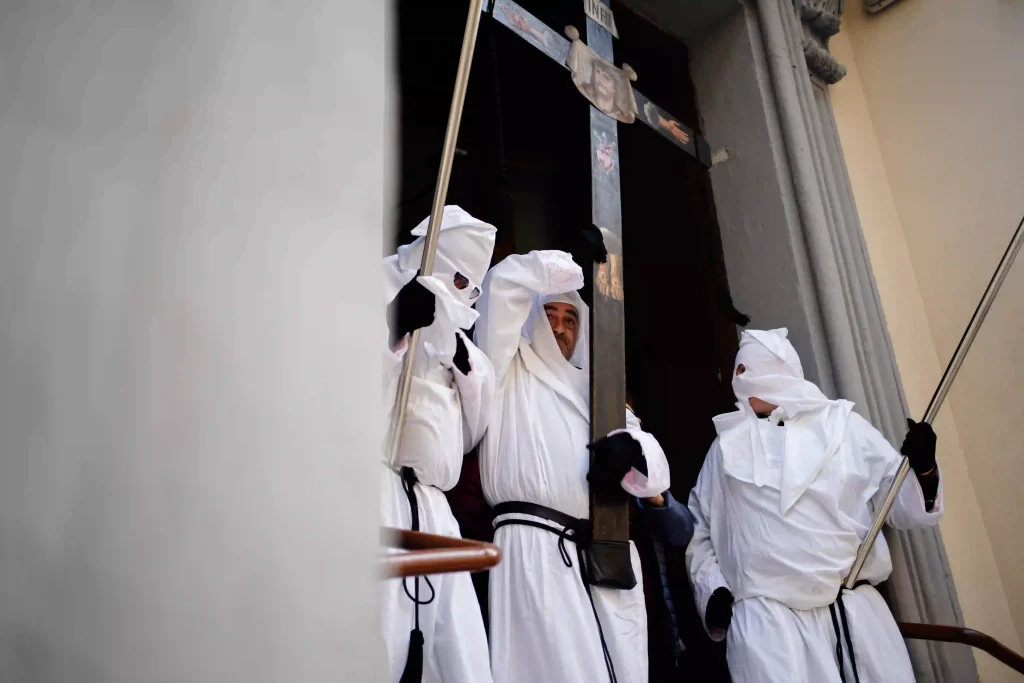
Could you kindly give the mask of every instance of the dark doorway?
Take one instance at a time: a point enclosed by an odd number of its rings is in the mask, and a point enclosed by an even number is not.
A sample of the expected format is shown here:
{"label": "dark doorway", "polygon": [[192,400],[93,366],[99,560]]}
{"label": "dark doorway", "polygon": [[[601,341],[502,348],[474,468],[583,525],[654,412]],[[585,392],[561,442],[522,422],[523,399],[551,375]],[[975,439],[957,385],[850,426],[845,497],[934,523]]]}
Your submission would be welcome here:
{"label": "dark doorway", "polygon": [[[644,428],[658,438],[672,466],[672,496],[685,504],[715,434],[711,417],[732,409],[731,370],[737,343],[736,327],[728,316],[730,304],[709,171],[642,124],[619,125],[624,237],[624,270],[628,386]],[[701,128],[686,47],[678,40],[616,3],[615,16],[620,39],[615,43],[616,63],[628,63],[639,75],[636,88],[700,132]],[[680,635],[687,649],[679,665],[695,680],[728,681],[723,648],[706,637],[687,579],[683,549],[664,549]],[[632,516],[631,535],[644,561],[645,585],[658,585],[658,578],[651,575],[658,560],[636,515]],[[647,595],[651,651],[672,647],[655,637],[667,614],[658,596]],[[652,665],[670,658],[665,652],[652,657],[651,681],[674,681]],[[660,631],[671,628],[663,622]]]}
{"label": "dark doorway", "polygon": [[[524,253],[537,248],[559,249],[579,253],[579,229],[590,220],[589,137],[586,121],[588,103],[580,97],[563,69],[486,16],[481,22],[460,132],[458,150],[446,199],[497,226],[499,233],[495,263],[511,253]],[[460,0],[400,0],[398,17],[401,144],[399,226],[398,243],[409,241],[408,231],[429,213],[465,23],[467,3]],[[553,26],[579,20],[582,10],[578,3],[543,0],[523,5]]]}
{"label": "dark doorway", "polygon": [[[736,348],[736,328],[729,318],[730,303],[708,170],[642,124],[619,125],[623,216],[627,343],[627,383],[645,428],[660,440],[672,466],[672,495],[685,503],[714,435],[711,416],[731,409],[730,373]],[[568,72],[485,15],[481,25],[447,202],[456,204],[499,227],[495,263],[508,255],[542,248],[567,250],[582,264],[581,228],[591,223],[588,105],[572,85]],[[398,4],[398,62],[401,102],[401,184],[397,242],[408,242],[408,233],[429,211],[468,4],[460,0],[401,0]],[[639,73],[638,89],[699,131],[700,125],[686,49],[680,42],[617,3],[614,7],[620,39],[615,41],[616,63],[628,62]],[[708,640],[693,605],[681,549],[669,558],[670,585],[679,615],[679,626],[687,651],[681,664],[695,680],[726,681],[722,649]],[[479,489],[475,458],[467,457],[462,480],[449,499],[467,537],[490,538],[490,518]],[[577,0],[520,0],[521,5],[554,29],[585,25],[582,3]],[[634,536],[645,563],[645,580],[657,581],[657,560],[641,527]],[[651,620],[658,618],[658,590],[647,590]],[[654,667],[651,681],[672,680]],[[484,595],[487,577],[476,576],[477,589]]]}

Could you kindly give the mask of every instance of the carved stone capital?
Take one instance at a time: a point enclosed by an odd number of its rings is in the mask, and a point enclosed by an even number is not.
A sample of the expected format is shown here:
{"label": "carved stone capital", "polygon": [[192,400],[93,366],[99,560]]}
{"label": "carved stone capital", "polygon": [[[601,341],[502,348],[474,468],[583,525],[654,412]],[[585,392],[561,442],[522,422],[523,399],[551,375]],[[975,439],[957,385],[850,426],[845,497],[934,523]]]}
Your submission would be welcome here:
{"label": "carved stone capital", "polygon": [[846,0],[795,0],[794,9],[800,20],[803,35],[801,46],[810,75],[830,85],[836,83],[846,75],[846,68],[838,62],[828,51],[828,39],[839,32],[841,25],[841,16]]}
{"label": "carved stone capital", "polygon": [[817,77],[829,85],[835,84],[847,74],[847,68],[841,64],[825,49],[821,47],[811,40],[805,38],[802,42],[803,52],[808,69],[812,75]]}
{"label": "carved stone capital", "polygon": [[841,23],[841,6],[838,13],[825,8],[824,3],[813,0],[802,0],[799,9],[801,22],[821,38],[829,38],[839,32]]}

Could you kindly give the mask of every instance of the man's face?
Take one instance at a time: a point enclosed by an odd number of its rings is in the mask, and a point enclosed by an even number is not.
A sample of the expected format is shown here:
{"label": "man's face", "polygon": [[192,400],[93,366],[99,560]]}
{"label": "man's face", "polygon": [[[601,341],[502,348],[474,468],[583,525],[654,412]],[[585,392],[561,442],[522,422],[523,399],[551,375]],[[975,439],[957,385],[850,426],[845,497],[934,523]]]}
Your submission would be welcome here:
{"label": "man's face", "polygon": [[553,302],[544,305],[546,315],[559,348],[567,361],[572,357],[577,343],[579,330],[579,314],[575,307],[569,304]]}

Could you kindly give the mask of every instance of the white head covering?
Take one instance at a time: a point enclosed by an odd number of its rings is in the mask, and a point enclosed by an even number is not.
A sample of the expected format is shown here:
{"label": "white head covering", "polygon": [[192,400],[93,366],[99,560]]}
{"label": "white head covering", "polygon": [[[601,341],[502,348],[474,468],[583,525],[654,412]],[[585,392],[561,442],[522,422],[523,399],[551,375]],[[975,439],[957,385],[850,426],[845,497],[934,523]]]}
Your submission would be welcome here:
{"label": "white head covering", "polygon": [[[494,226],[477,219],[456,205],[449,205],[444,208],[434,265],[433,276],[442,281],[453,295],[468,306],[472,306],[480,291],[480,286],[489,267],[496,237],[496,230]],[[400,270],[410,273],[409,280],[420,266],[429,220],[428,216],[410,232],[419,239],[398,249],[398,259]],[[454,277],[457,272],[469,280],[469,285],[460,291],[454,285]]]}
{"label": "white head covering", "polygon": [[[801,363],[796,351],[787,338],[788,332],[786,328],[767,331],[749,330],[743,332],[736,358],[732,382],[735,395],[739,399],[742,411],[754,413],[747,399],[754,397],[779,406],[785,419],[791,420],[802,413],[822,409],[830,400],[813,384],[805,380]],[[741,363],[746,368],[742,376],[734,373]]]}
{"label": "white head covering", "polygon": [[[714,419],[719,436],[726,470],[741,479],[752,478],[754,484],[777,487],[781,493],[781,510],[784,514],[807,489],[840,446],[853,404],[847,401],[831,401],[813,384],[805,379],[798,354],[787,338],[788,330],[782,328],[768,331],[748,330],[743,332],[734,368],[744,365],[745,373],[733,376],[733,388],[741,412],[718,416]],[[785,452],[779,477],[778,467],[767,452],[757,416],[748,402],[752,396],[778,406],[771,416],[770,425],[786,420]]]}
{"label": "white head covering", "polygon": [[[423,330],[420,337],[425,353],[417,355],[416,364],[417,369],[449,364],[457,348],[455,336],[457,330],[471,328],[479,314],[472,309],[474,288],[478,287],[489,266],[497,231],[493,226],[478,220],[457,206],[451,205],[444,209],[432,277],[420,276],[419,281],[435,295],[435,321]],[[414,278],[420,266],[428,219],[424,219],[411,233],[420,237],[409,245],[399,247],[398,253],[384,259],[386,300],[389,304],[404,286]],[[457,271],[469,280],[469,285],[461,290],[454,286],[454,276]]]}
{"label": "white head covering", "polygon": [[[521,354],[528,370],[569,401],[589,420],[589,308],[577,291],[560,294],[536,296],[529,316],[523,327],[520,346]],[[548,303],[565,303],[575,307],[579,315],[579,329],[576,346],[570,361],[565,359],[556,341],[544,308]]]}

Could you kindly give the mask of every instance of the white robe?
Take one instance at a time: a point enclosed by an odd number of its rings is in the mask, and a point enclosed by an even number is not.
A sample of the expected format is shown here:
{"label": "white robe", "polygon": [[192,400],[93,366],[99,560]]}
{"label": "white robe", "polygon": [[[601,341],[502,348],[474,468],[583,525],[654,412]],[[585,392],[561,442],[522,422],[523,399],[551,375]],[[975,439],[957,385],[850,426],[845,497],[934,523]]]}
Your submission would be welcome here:
{"label": "white robe", "polygon": [[[763,486],[754,485],[754,463],[731,462],[727,473],[718,438],[711,447],[688,503],[697,523],[686,555],[697,606],[703,617],[711,594],[719,587],[728,587],[736,600],[727,637],[728,662],[733,683],[793,683],[837,683],[841,680],[836,662],[836,640],[829,607],[836,599],[843,581],[900,464],[901,457],[870,423],[855,413],[851,414],[841,446],[795,503],[783,514],[780,508],[781,463],[787,429],[762,420],[756,422],[766,450],[763,464],[775,471],[758,474]],[[843,594],[861,683],[912,683],[914,679],[907,651],[891,613],[873,586],[889,577],[892,567],[886,540],[880,534],[859,576],[871,584]],[[889,515],[889,524],[900,529],[936,524],[942,513],[942,483],[932,512],[927,512],[919,483],[913,474],[906,480]],[[843,641],[846,681],[853,681],[845,637]],[[711,632],[712,639],[721,640],[724,635]]]}
{"label": "white robe", "polygon": [[[493,392],[493,372],[486,356],[458,329],[471,327],[478,314],[453,297],[438,279],[425,277],[419,280],[436,294],[435,323],[422,329],[407,409],[407,421],[396,467],[413,466],[420,482],[415,486],[419,509],[420,531],[460,538],[460,531],[443,492],[452,488],[459,480],[463,455],[475,446],[485,429]],[[427,576],[436,597],[419,610],[420,627],[424,635],[424,683],[487,683],[491,680],[486,636],[479,604],[468,572]],[[414,624],[414,604],[404,592],[401,580],[395,579],[383,582],[381,625],[387,652],[389,681],[398,681],[405,667],[410,633]],[[411,529],[411,511],[399,474],[384,462],[381,467],[381,525]],[[385,349],[384,363],[386,414],[393,408],[405,348],[395,353]],[[394,255],[385,260],[388,302],[394,299],[401,287],[415,275],[400,268]],[[468,351],[471,372],[466,376],[451,364],[455,349],[455,334],[461,335]],[[431,588],[420,578],[420,600],[430,598]],[[412,595],[414,582],[410,577],[405,584]]]}
{"label": "white robe", "polygon": [[[491,423],[480,447],[481,484],[489,505],[521,500],[546,506],[578,518],[588,518],[589,414],[579,400],[573,400],[520,336],[536,296],[561,293],[566,281],[550,251],[511,256],[493,268],[485,281],[476,331],[477,344],[491,359],[497,380]],[[592,683],[609,680],[599,635],[588,595],[580,577],[574,544],[565,543],[574,566],[568,568],[560,555],[555,534],[520,524],[497,529],[494,542],[503,550],[503,560],[490,574],[490,624],[492,671],[495,683]],[[630,548],[637,585],[629,591],[592,587],[592,595],[620,683],[647,683],[647,624],[639,561],[635,548]],[[628,416],[628,432],[641,443],[647,463],[647,478],[632,470],[622,484],[635,495],[652,496],[669,489],[668,463],[655,438],[643,432],[634,417]]]}

